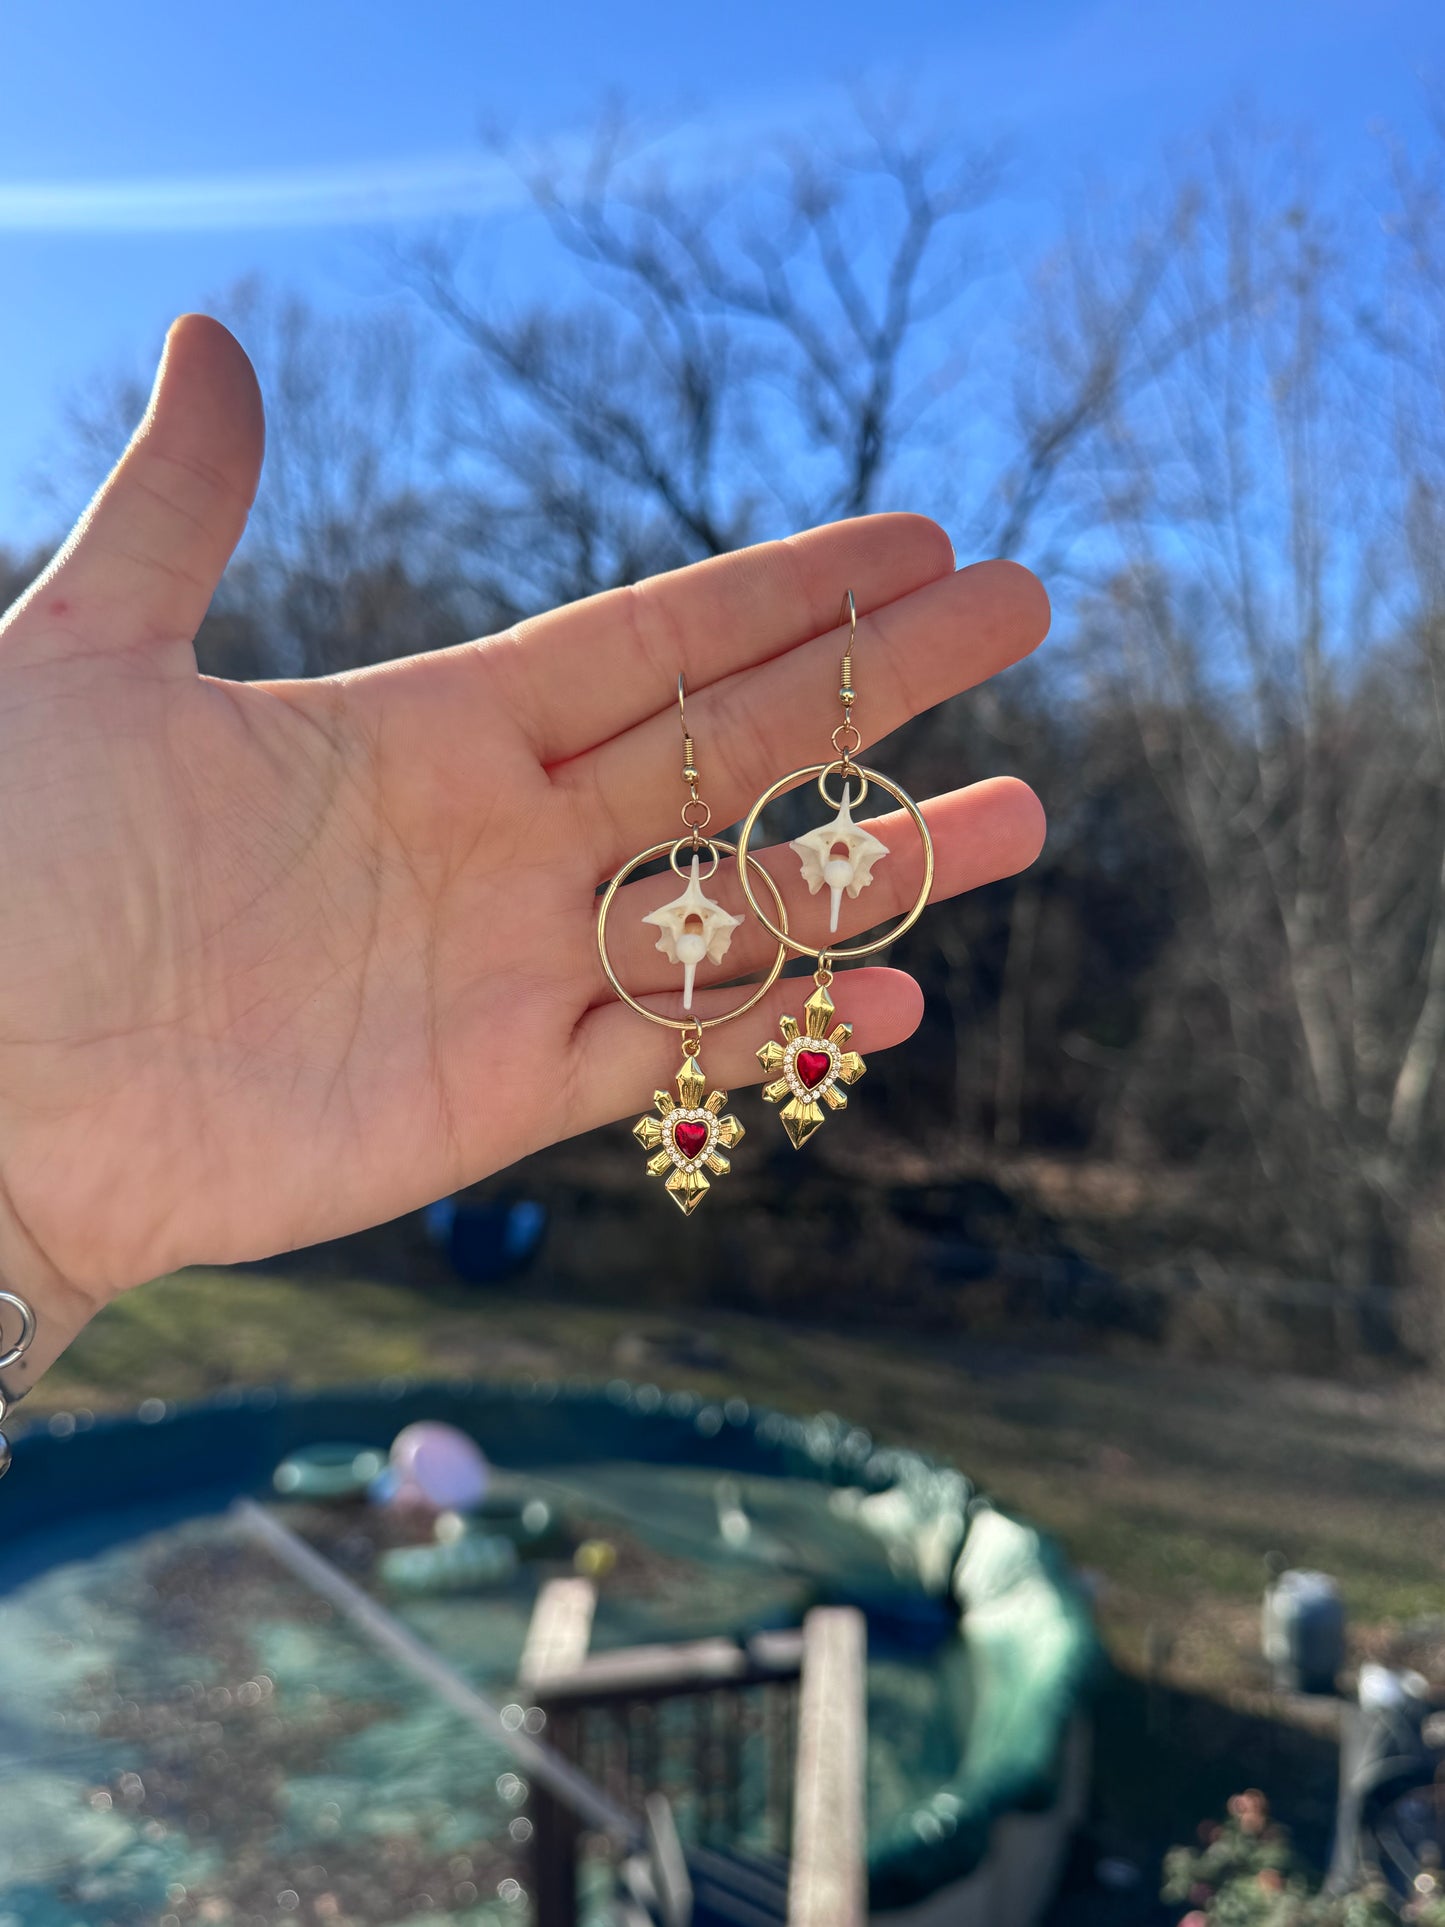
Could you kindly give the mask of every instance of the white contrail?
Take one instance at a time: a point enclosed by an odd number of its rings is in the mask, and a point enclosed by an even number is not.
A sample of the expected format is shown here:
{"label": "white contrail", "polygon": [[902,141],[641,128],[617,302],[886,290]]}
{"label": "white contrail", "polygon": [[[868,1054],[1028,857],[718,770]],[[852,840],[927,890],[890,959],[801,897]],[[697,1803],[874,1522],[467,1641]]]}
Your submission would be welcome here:
{"label": "white contrail", "polygon": [[[0,233],[199,232],[372,225],[454,214],[496,212],[528,203],[528,188],[509,159],[475,150],[323,167],[247,171],[224,175],[68,181],[0,181]],[[693,122],[644,143],[647,156],[701,169],[712,177],[756,162],[759,141],[784,124],[776,113],[754,112],[731,118],[725,126]],[[563,163],[583,163],[592,151],[589,139],[575,136],[548,144],[548,158]],[[635,149],[626,159],[635,162],[643,156]]]}
{"label": "white contrail", "polygon": [[0,181],[0,232],[77,232],[207,231],[372,224],[453,213],[495,211],[525,200],[525,189],[507,162],[474,152],[340,167],[251,172],[209,177],[60,182]]}

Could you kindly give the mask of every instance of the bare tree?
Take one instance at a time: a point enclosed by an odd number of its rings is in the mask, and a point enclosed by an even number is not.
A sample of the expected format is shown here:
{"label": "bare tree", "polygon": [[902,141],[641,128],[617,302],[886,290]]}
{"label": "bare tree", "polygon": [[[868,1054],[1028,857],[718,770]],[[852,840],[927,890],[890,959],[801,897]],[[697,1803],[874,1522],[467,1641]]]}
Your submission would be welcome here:
{"label": "bare tree", "polygon": [[[1237,1105],[1256,1175],[1292,1234],[1295,1259],[1356,1282],[1393,1283],[1427,1146],[1437,1141],[1444,960],[1445,742],[1435,690],[1442,611],[1438,582],[1407,566],[1413,503],[1437,499],[1444,477],[1434,452],[1388,432],[1402,369],[1359,312],[1360,257],[1317,206],[1302,168],[1275,179],[1225,157],[1199,214],[1207,243],[1180,256],[1157,296],[1188,344],[1158,379],[1118,404],[1090,445],[1101,560],[1108,581],[1085,610],[1107,702],[1125,702],[1199,879],[1199,913],[1180,933],[1176,990],[1181,1014],[1206,993],[1222,1016]],[[1171,1066],[1188,1082],[1184,1037],[1175,1036]]]}
{"label": "bare tree", "polygon": [[405,279],[466,346],[457,434],[488,474],[506,478],[516,523],[512,556],[540,593],[576,592],[879,504],[908,438],[950,399],[968,369],[960,323],[983,277],[967,236],[994,182],[991,162],[959,144],[907,138],[879,113],[863,111],[853,144],[824,154],[783,149],[744,179],[719,186],[668,177],[636,156],[623,122],[605,124],[581,171],[519,160],[550,233],[580,277],[576,299],[508,310],[473,271],[466,237],[436,241],[401,257]]}

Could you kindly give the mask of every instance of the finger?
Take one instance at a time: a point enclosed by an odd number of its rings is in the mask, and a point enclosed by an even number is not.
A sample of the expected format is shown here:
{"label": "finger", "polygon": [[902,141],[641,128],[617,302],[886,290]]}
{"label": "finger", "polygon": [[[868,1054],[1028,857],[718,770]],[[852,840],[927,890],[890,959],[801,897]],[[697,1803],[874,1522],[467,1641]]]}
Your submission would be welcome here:
{"label": "finger", "polygon": [[[575,1105],[586,1114],[578,1129],[649,1111],[654,1090],[670,1090],[682,1059],[678,1033],[647,1022],[615,1001],[590,1013],[578,1028],[571,1057],[575,1073]],[[915,1031],[923,1013],[923,995],[913,978],[898,970],[872,967],[839,973],[830,989],[838,1020],[854,1026],[849,1046],[865,1057],[903,1042]],[[700,1060],[711,1089],[735,1090],[763,1080],[756,1051],[778,1032],[778,1021],[786,1014],[798,1015],[814,984],[806,976],[780,981],[747,1017],[704,1033]],[[704,1018],[736,1001],[736,993],[725,990],[698,996],[698,1014]]]}
{"label": "finger", "polygon": [[[1017,779],[1000,776],[929,800],[921,806],[934,843],[935,873],[929,900],[933,904],[1021,871],[1034,861],[1043,845],[1045,816],[1034,791]],[[843,899],[838,933],[828,933],[829,896],[810,897],[798,874],[798,859],[785,843],[756,851],[759,860],[782,888],[792,933],[811,944],[843,943],[903,915],[915,903],[923,878],[923,851],[911,819],[902,811],[860,820],[889,847],[889,858],[875,869],[872,882],[856,900]],[[660,876],[625,885],[607,918],[609,953],[622,981],[635,996],[677,990],[681,970],[655,949],[659,931],[641,919],[679,891],[669,871]],[[699,967],[698,986],[732,980],[767,968],[776,953],[776,944],[750,914],[734,935],[722,964]],[[705,888],[707,896],[735,915],[747,913],[732,859],[725,858]],[[758,900],[775,920],[775,907],[765,885],[753,880]],[[596,973],[598,1000],[612,994],[599,964]]]}
{"label": "finger", "polygon": [[833,627],[844,590],[851,586],[860,609],[887,603],[953,570],[954,556],[945,532],[924,516],[887,513],[850,520],[712,559],[589,598],[521,624],[512,632],[430,658],[429,673],[455,682],[457,702],[475,703],[477,667],[484,665],[545,765],[573,757],[651,716],[666,712],[677,736],[675,693],[679,671],[693,691],[725,675],[767,659]]}
{"label": "finger", "polygon": [[244,527],[259,476],[264,437],[262,404],[254,374],[242,348],[221,324],[203,315],[178,319],[168,335],[149,406],[122,458],[92,502],[61,552],[3,625],[83,638],[87,651],[191,641]]}
{"label": "finger", "polygon": [[[866,746],[937,703],[978,683],[1035,649],[1048,630],[1049,602],[1036,576],[1011,561],[979,563],[914,591],[860,618],[853,658],[857,724]],[[834,754],[830,738],[841,714],[836,702],[843,635],[841,629],[700,690],[687,704],[702,774],[701,787],[716,825],[735,821],[767,785],[792,768],[824,761]],[[673,822],[682,791],[677,771],[676,711],[651,718],[553,773],[554,789],[573,800],[581,829],[592,838],[601,869],[614,869],[628,854],[656,839],[657,825]]]}

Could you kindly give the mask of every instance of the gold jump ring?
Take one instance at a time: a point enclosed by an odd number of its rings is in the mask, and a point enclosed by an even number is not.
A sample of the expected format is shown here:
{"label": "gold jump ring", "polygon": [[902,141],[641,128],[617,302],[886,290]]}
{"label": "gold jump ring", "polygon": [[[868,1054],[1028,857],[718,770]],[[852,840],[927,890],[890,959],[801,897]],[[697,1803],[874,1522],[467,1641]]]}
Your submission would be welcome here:
{"label": "gold jump ring", "polygon": [[840,758],[822,767],[817,778],[817,787],[828,809],[836,811],[842,807],[842,798],[835,799],[828,794],[826,783],[828,776],[836,771],[847,781],[852,776],[859,777],[861,785],[856,794],[851,797],[851,805],[860,806],[869,794],[869,783],[860,766],[852,763],[845,756]]}
{"label": "gold jump ring", "polygon": [[674,873],[685,880],[686,874],[678,862],[679,855],[685,852],[689,857],[706,850],[711,856],[711,868],[699,871],[699,883],[709,882],[720,866],[719,845],[714,840],[699,836],[695,845],[689,838],[678,839],[672,844],[669,863]]}

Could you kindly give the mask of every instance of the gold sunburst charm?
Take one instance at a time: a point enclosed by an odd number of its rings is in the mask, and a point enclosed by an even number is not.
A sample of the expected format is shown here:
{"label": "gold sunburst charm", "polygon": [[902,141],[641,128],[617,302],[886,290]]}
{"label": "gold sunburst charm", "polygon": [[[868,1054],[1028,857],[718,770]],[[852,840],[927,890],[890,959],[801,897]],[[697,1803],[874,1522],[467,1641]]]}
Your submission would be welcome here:
{"label": "gold sunburst charm", "polygon": [[676,1100],[665,1091],[654,1092],[654,1104],[659,1116],[643,1115],[633,1127],[633,1135],[642,1148],[653,1153],[646,1168],[653,1177],[667,1174],[666,1189],[684,1214],[691,1214],[710,1187],[709,1176],[720,1177],[731,1171],[730,1160],[721,1153],[734,1147],[744,1136],[744,1127],[735,1116],[722,1114],[729,1097],[724,1090],[707,1091],[707,1079],[694,1049],[684,1048],[684,1061],[675,1078]]}
{"label": "gold sunburst charm", "polygon": [[799,1149],[825,1120],[819,1099],[834,1111],[846,1108],[847,1098],[842,1086],[855,1084],[866,1072],[865,1062],[857,1052],[844,1049],[853,1031],[848,1023],[833,1024],[835,1008],[822,982],[804,1004],[802,1031],[794,1017],[785,1014],[780,1021],[781,1042],[772,1039],[756,1053],[764,1071],[776,1079],[763,1087],[762,1096],[768,1102],[782,1104],[780,1118],[794,1147]]}

